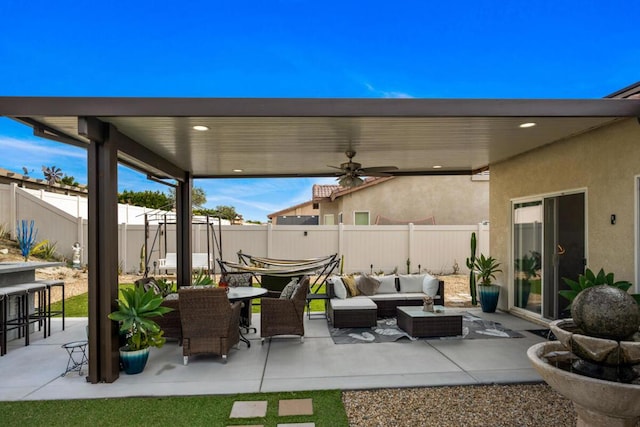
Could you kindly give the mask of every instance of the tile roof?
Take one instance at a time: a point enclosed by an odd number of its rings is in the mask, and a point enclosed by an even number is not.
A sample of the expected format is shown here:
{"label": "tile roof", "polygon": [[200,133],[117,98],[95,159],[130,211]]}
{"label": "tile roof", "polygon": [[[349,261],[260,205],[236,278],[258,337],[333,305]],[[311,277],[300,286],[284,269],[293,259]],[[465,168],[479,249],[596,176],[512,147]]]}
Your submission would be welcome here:
{"label": "tile roof", "polygon": [[333,185],[324,185],[314,184],[312,188],[312,196],[313,200],[325,198],[329,198],[334,191],[341,189],[340,185],[335,184]]}

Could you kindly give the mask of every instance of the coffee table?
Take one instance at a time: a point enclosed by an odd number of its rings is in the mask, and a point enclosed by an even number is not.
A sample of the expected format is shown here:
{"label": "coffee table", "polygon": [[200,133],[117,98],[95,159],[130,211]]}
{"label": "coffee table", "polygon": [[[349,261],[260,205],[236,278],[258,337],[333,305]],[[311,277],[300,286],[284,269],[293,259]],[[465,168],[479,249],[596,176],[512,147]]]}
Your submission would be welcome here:
{"label": "coffee table", "polygon": [[397,306],[397,325],[403,330],[413,337],[432,337],[453,336],[462,335],[462,314],[449,313],[445,311],[441,313],[427,312],[423,311],[422,306]]}

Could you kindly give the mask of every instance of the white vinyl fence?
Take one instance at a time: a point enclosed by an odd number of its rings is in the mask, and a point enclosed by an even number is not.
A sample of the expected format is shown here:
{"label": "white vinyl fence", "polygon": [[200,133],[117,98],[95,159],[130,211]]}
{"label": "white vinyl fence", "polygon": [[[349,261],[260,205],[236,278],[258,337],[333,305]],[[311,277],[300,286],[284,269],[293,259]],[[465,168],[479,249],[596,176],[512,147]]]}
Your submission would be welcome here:
{"label": "white vinyl fence", "polygon": [[[489,254],[489,225],[482,224],[453,226],[423,225],[354,226],[336,225],[331,226],[253,225],[242,226],[226,225],[209,227],[208,233],[206,224],[193,224],[193,253],[210,252],[212,257],[237,262],[237,251],[256,256],[289,259],[300,259],[316,257],[337,253],[344,258],[344,272],[390,272],[397,268],[398,273],[406,273],[409,259],[411,272],[426,271],[438,274],[453,272],[455,263],[461,273],[469,273],[464,260],[470,255],[470,234],[476,231],[478,244],[477,253]],[[46,239],[57,244],[57,253],[69,259],[73,256],[70,248],[78,241],[84,249],[87,245],[87,221],[66,212],[14,185],[0,186],[0,224],[5,223],[13,233],[16,221],[33,219],[38,230],[38,240]],[[150,224],[147,240],[144,225],[121,223],[119,227],[119,256],[121,271],[129,273],[143,271],[145,257],[149,259],[149,267],[152,274],[157,273],[157,260],[167,253],[176,251],[175,224]],[[82,264],[86,263],[86,249],[82,253]]]}

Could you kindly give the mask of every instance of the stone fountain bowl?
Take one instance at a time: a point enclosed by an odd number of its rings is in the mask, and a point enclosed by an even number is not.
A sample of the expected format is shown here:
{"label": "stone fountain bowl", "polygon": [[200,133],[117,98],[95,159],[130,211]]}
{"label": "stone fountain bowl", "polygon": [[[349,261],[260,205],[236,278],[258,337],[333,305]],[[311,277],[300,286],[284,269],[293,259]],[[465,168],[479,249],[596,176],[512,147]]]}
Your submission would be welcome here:
{"label": "stone fountain bowl", "polygon": [[[577,327],[572,319],[560,319],[550,323],[549,327],[556,337],[565,348],[567,350],[571,351],[579,357],[593,362],[612,366],[623,365],[633,365],[640,364],[640,341],[618,341],[610,339],[600,338],[589,336],[585,334]],[[636,334],[634,338],[640,335]]]}
{"label": "stone fountain bowl", "polygon": [[558,341],[544,342],[534,345],[528,349],[527,355],[536,370],[552,388],[567,398],[573,401],[578,415],[578,425],[634,426],[640,418],[640,385],[611,382],[592,378],[563,370],[551,365],[542,358],[547,354],[554,351],[566,351],[564,345]]}

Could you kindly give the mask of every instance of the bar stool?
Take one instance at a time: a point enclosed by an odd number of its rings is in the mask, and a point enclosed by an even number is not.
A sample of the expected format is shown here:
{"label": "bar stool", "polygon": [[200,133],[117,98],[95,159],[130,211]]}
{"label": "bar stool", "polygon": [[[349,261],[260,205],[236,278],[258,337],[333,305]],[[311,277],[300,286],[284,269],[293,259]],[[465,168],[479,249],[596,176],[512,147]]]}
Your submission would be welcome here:
{"label": "bar stool", "polygon": [[[38,323],[38,330],[44,330],[44,338],[47,338],[47,324],[48,320],[47,301],[47,288],[45,284],[40,282],[31,282],[33,283],[17,284],[11,286],[27,291],[26,292],[26,321],[30,324]],[[29,308],[30,298],[32,294],[34,307],[33,312],[30,312]],[[27,333],[31,332],[27,328]],[[37,298],[37,305],[36,302],[36,296]]]}
{"label": "bar stool", "polygon": [[[18,337],[21,337],[23,332],[25,337],[25,346],[29,344],[29,333],[28,302],[27,293],[24,289],[12,286],[0,287],[1,321],[2,345],[0,351],[0,356],[6,355],[7,350],[8,332],[14,330],[18,330]],[[16,318],[9,320],[9,314],[10,302],[12,298],[18,299]]]}
{"label": "bar stool", "polygon": [[[51,318],[55,316],[62,316],[62,330],[65,331],[65,286],[64,281],[52,279],[53,280],[38,280],[37,283],[41,283],[45,285],[47,289],[47,306],[48,328],[48,334],[50,337],[51,331]],[[61,306],[61,310],[51,310],[51,295],[53,287],[60,287],[62,295]]]}

